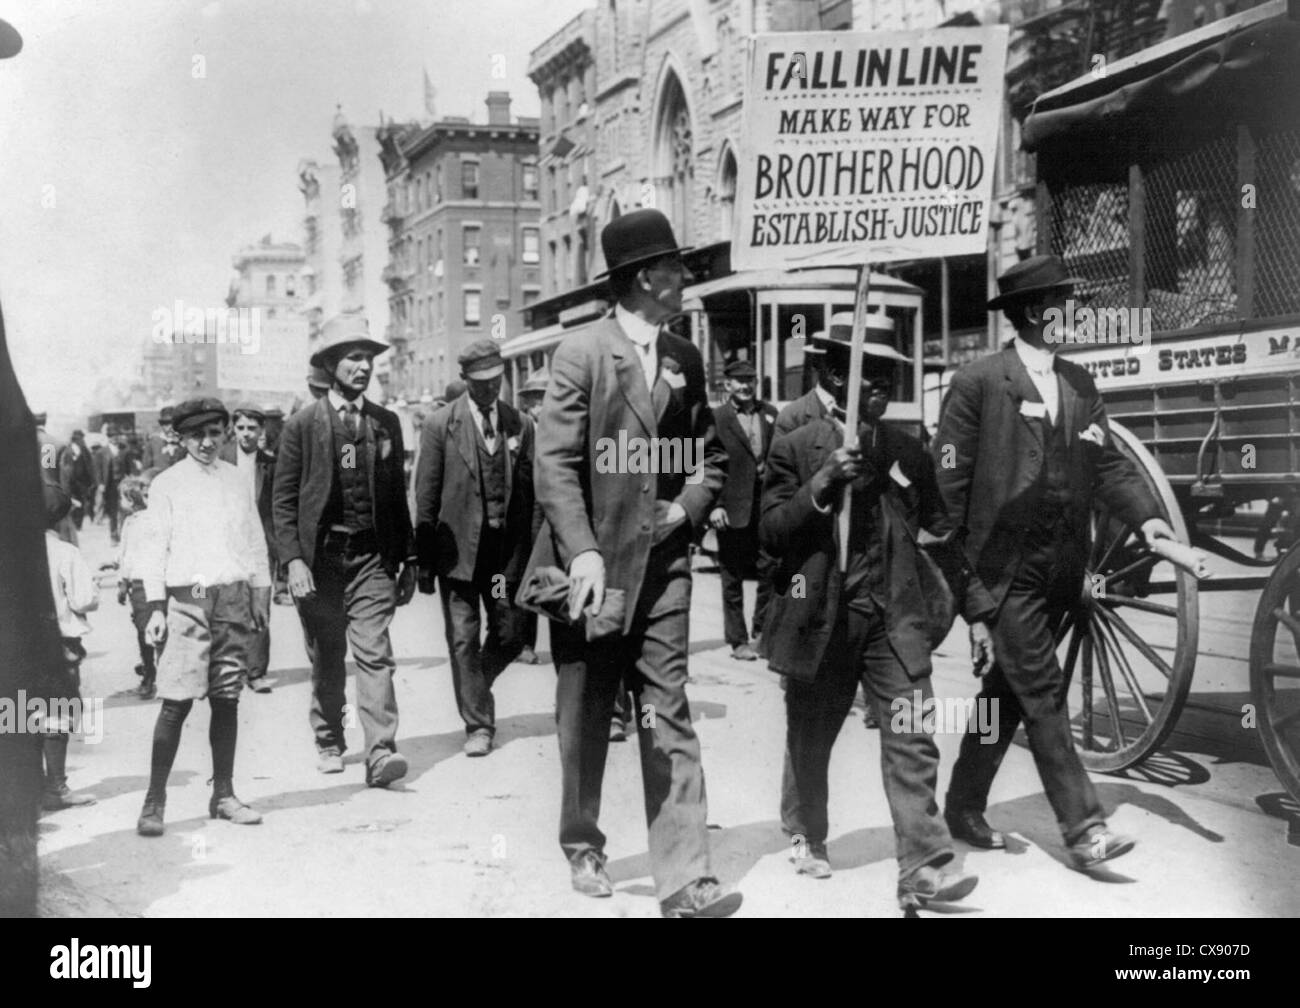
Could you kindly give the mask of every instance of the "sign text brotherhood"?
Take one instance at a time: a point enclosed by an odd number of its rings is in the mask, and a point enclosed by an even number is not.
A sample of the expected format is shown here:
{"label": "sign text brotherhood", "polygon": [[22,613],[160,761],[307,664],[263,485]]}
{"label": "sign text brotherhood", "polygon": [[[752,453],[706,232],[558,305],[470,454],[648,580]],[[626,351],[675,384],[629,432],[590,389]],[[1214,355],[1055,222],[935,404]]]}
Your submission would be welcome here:
{"label": "sign text brotherhood", "polygon": [[736,269],[874,263],[979,253],[985,249],[1003,91],[1008,27],[989,26],[901,32],[818,32],[757,35],[752,46],[743,121],[732,261]]}

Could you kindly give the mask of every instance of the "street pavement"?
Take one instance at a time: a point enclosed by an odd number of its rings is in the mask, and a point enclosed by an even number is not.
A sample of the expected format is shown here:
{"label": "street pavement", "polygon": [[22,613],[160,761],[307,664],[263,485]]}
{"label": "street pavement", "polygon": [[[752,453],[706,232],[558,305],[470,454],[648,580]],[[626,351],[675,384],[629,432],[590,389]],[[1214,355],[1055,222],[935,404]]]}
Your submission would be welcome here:
{"label": "street pavement", "polygon": [[[484,760],[465,757],[437,598],[419,595],[394,620],[401,750],[411,763],[408,777],[389,791],[365,787],[359,725],[352,730],[344,775],[319,776],[307,716],[311,680],[293,607],[273,606],[271,695],[242,694],[236,792],[266,816],[262,826],[243,827],[207,819],[210,771],[207,705],[196,703],[185,730],[168,794],[166,835],[140,839],[134,829],[147,781],[156,703],[134,699],[136,651],[128,610],[115,604],[112,572],[106,572],[83,671],[83,697],[105,699],[103,741],[74,741],[69,754],[70,784],[100,798],[95,807],[46,814],[41,821],[42,907],[49,916],[658,916],[649,871],[637,741],[611,745],[601,817],[616,894],[596,901],[573,893],[556,838],[560,779],[554,724],[554,676],[543,622],[539,666],[512,665],[497,682],[498,748]],[[1137,850],[1090,876],[1071,870],[1022,735],[1011,748],[991,794],[989,821],[1012,834],[1009,852],[959,851],[958,858],[981,879],[971,897],[934,918],[1035,917],[1295,916],[1300,913],[1300,821],[1251,732],[1241,729],[1238,699],[1248,693],[1244,658],[1254,597],[1218,596],[1202,620],[1200,658],[1191,704],[1167,750],[1127,776],[1094,775],[1113,827],[1139,838]],[[897,917],[893,829],[882,793],[878,736],[855,711],[843,725],[831,767],[831,879],[795,876],[777,814],[785,719],[780,682],[763,664],[733,661],[722,638],[719,580],[700,559],[692,614],[691,705],[703,751],[715,872],[746,896],[739,916]],[[941,699],[975,694],[961,621],[935,656],[934,690]],[[94,568],[112,556],[104,527],[83,531],[83,550]],[[960,739],[947,730],[940,733],[940,802]]]}

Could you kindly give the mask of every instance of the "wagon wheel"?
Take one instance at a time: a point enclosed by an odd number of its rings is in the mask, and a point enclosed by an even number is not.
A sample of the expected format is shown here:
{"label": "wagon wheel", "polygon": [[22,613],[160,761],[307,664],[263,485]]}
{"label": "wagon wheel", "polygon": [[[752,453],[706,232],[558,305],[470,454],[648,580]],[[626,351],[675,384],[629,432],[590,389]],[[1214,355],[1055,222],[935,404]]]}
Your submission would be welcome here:
{"label": "wagon wheel", "polygon": [[[1083,763],[1090,770],[1112,772],[1133,766],[1155,751],[1170,733],[1189,692],[1197,650],[1199,617],[1197,584],[1194,575],[1176,568],[1146,549],[1139,532],[1096,502],[1093,515],[1093,542],[1078,608],[1067,616],[1057,634],[1062,667],[1071,687],[1069,701],[1075,740]],[[1132,461],[1180,541],[1188,542],[1187,527],[1171,486],[1148,451],[1131,432],[1111,420],[1109,429],[1118,450]]]}
{"label": "wagon wheel", "polygon": [[1280,561],[1267,582],[1257,607],[1251,637],[1250,666],[1251,689],[1259,730],[1270,761],[1280,780],[1295,800],[1300,803],[1300,548],[1293,548]]}

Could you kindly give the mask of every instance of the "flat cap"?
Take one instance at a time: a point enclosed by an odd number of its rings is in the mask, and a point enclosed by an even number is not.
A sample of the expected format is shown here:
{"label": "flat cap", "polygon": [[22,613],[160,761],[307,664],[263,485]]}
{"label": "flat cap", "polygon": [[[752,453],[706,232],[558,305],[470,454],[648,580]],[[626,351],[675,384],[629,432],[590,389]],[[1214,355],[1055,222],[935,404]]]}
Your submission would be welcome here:
{"label": "flat cap", "polygon": [[468,379],[485,380],[497,377],[503,373],[505,369],[498,342],[489,338],[484,338],[475,341],[467,346],[458,359],[464,377]]}
{"label": "flat cap", "polygon": [[752,363],[747,360],[733,360],[724,367],[724,374],[726,378],[745,381],[754,379],[758,373]]}
{"label": "flat cap", "polygon": [[218,398],[205,397],[182,402],[174,410],[173,426],[178,433],[214,421],[229,422],[229,414],[223,403]]}

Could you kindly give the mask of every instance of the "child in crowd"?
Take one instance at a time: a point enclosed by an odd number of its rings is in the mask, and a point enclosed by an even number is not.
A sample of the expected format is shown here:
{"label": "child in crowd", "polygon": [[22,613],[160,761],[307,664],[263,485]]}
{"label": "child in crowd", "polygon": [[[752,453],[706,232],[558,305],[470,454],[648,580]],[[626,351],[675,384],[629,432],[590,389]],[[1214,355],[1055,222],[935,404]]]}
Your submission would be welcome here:
{"label": "child in crowd", "polygon": [[135,669],[142,680],[136,693],[143,700],[153,699],[156,694],[155,680],[156,674],[155,649],[146,639],[145,632],[150,611],[145,595],[140,569],[142,551],[148,538],[147,508],[150,483],[159,470],[151,469],[139,475],[124,478],[119,486],[120,505],[122,518],[118,559],[118,581],[117,600],[120,605],[130,604],[141,662]]}
{"label": "child in crowd", "polygon": [[[80,701],[80,663],[87,653],[80,639],[91,629],[84,615],[98,607],[98,587],[90,570],[77,547],[62,540],[56,530],[68,515],[72,506],[72,498],[61,488],[50,483],[43,486],[47,528],[45,538],[52,593],[62,642],[67,680],[66,699]],[[95,800],[92,796],[72,794],[67,784],[66,759],[70,734],[77,727],[71,715],[62,711],[57,718],[47,717],[42,725],[44,765],[45,770],[42,806],[47,811],[94,804]]]}

